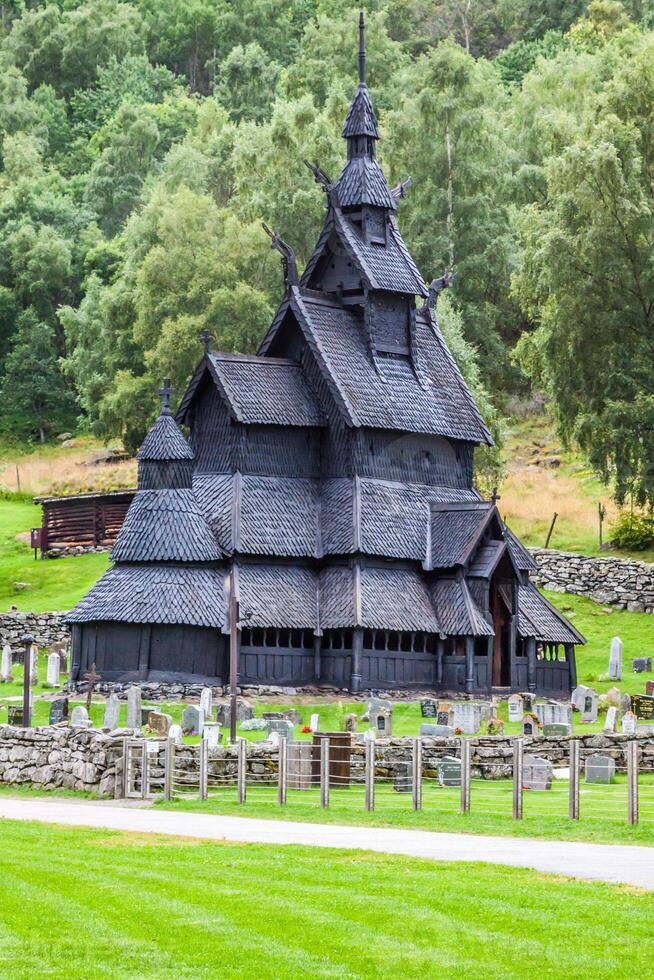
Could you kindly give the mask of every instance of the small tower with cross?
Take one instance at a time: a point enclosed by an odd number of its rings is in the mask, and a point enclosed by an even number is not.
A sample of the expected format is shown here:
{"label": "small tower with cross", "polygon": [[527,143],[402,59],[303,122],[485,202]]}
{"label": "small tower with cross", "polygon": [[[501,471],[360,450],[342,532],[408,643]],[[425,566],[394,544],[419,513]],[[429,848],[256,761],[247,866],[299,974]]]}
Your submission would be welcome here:
{"label": "small tower with cross", "polygon": [[162,400],[161,411],[161,415],[166,416],[171,416],[170,401],[171,397],[176,393],[176,389],[171,384],[170,379],[164,378],[162,387],[158,389],[158,393]]}

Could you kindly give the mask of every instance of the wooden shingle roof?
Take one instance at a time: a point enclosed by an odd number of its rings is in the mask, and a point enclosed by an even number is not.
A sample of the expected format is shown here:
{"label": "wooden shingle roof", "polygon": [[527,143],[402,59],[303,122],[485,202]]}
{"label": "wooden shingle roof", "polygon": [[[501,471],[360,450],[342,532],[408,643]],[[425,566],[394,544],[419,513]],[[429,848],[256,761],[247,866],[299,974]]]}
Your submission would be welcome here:
{"label": "wooden shingle roof", "polygon": [[365,83],[361,82],[349,109],[342,131],[342,135],[345,139],[356,136],[369,136],[375,139],[379,139],[379,132],[376,117],[368,89]]}
{"label": "wooden shingle roof", "polygon": [[361,156],[348,160],[333,188],[332,195],[340,208],[351,208],[363,205],[371,205],[394,210],[397,206],[383,173],[376,159],[368,156]]}
{"label": "wooden shingle roof", "polygon": [[545,642],[580,644],[585,643],[585,639],[560,612],[545,599],[538,590],[530,581],[519,586],[518,599],[518,634],[523,637],[532,637]]}
{"label": "wooden shingle roof", "polygon": [[221,550],[191,489],[139,490],[134,497],[111,553],[112,560],[119,562],[149,562],[168,561],[191,562],[211,562],[221,559]]}
{"label": "wooden shingle roof", "polygon": [[137,454],[137,460],[167,461],[180,460],[193,460],[193,453],[173,418],[168,414],[162,414],[155,421],[148,432]]}
{"label": "wooden shingle roof", "polygon": [[432,587],[432,597],[442,632],[446,635],[473,636],[491,636],[494,632],[492,626],[486,619],[475,603],[469,591],[465,580],[461,578],[442,578],[435,581]]}
{"label": "wooden shingle roof", "polygon": [[345,249],[350,254],[368,287],[372,289],[411,295],[427,296],[427,288],[394,222],[388,222],[386,244],[367,242],[359,230],[340,209],[334,209],[334,226]]}

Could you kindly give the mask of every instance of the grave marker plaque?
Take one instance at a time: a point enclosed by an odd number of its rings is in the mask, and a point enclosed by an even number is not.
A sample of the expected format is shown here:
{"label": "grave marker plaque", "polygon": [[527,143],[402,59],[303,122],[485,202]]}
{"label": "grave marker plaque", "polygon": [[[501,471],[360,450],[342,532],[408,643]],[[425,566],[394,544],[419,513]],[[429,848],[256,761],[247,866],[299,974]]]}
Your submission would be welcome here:
{"label": "grave marker plaque", "polygon": [[652,696],[634,694],[631,697],[631,707],[637,718],[648,720],[654,719],[654,697]]}
{"label": "grave marker plaque", "polygon": [[69,705],[68,698],[58,698],[50,703],[49,722],[52,725],[58,724],[68,719]]}
{"label": "grave marker plaque", "polygon": [[438,713],[438,707],[437,702],[431,699],[424,699],[420,701],[421,711],[421,716],[424,718],[436,718]]}

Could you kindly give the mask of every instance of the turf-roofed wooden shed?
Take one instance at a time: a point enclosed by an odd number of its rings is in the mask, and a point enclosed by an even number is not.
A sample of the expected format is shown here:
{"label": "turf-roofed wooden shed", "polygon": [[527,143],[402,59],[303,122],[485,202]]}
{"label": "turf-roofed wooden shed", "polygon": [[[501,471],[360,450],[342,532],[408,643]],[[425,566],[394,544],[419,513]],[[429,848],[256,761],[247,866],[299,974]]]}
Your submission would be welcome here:
{"label": "turf-roofed wooden shed", "polygon": [[[473,484],[474,447],[493,441],[439,329],[434,306],[447,277],[426,286],[400,234],[396,212],[405,188],[390,189],[376,158],[377,121],[365,81],[365,53],[361,23],[360,83],[343,128],[348,161],[334,182],[317,167],[312,168],[326,195],[326,217],[314,254],[300,277],[291,247],[270,233],[284,267],[284,297],[256,356],[205,351],[173,420],[165,406],[139,453],[139,488],[113,551],[114,566],[71,614],[75,672],[95,664],[105,678],[227,680],[225,585],[233,581],[240,605],[240,681],[247,684],[327,685],[350,690],[414,688],[473,693],[527,689],[553,695],[565,695],[576,682],[574,647],[584,639],[528,581],[535,562],[504,524],[494,502],[481,499]],[[189,431],[188,444],[177,425]]]}

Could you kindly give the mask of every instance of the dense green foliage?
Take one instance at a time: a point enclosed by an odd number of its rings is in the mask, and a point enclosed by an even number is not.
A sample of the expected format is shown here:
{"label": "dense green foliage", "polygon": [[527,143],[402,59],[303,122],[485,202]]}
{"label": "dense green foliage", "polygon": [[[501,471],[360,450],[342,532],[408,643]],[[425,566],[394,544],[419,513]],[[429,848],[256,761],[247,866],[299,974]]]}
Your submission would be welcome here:
{"label": "dense green foliage", "polygon": [[[321,227],[323,198],[301,161],[316,160],[335,178],[344,156],[339,130],[356,82],[356,16],[346,0],[123,0],[60,3],[5,4],[0,33],[0,374],[4,429],[21,438],[45,439],[79,420],[101,436],[119,436],[134,449],[155,410],[156,381],[165,373],[182,389],[200,352],[199,331],[209,327],[221,349],[255,350],[280,298],[279,266],[259,225],[263,219],[281,233],[305,264]],[[505,394],[535,382],[551,397],[563,439],[577,439],[598,471],[614,483],[618,500],[654,501],[654,398],[651,336],[654,143],[651,122],[654,12],[648,0],[438,0],[368,0],[369,83],[382,125],[381,159],[391,181],[411,175],[414,183],[399,213],[404,234],[426,280],[451,266],[460,274],[443,315],[461,365],[494,424]]]}

